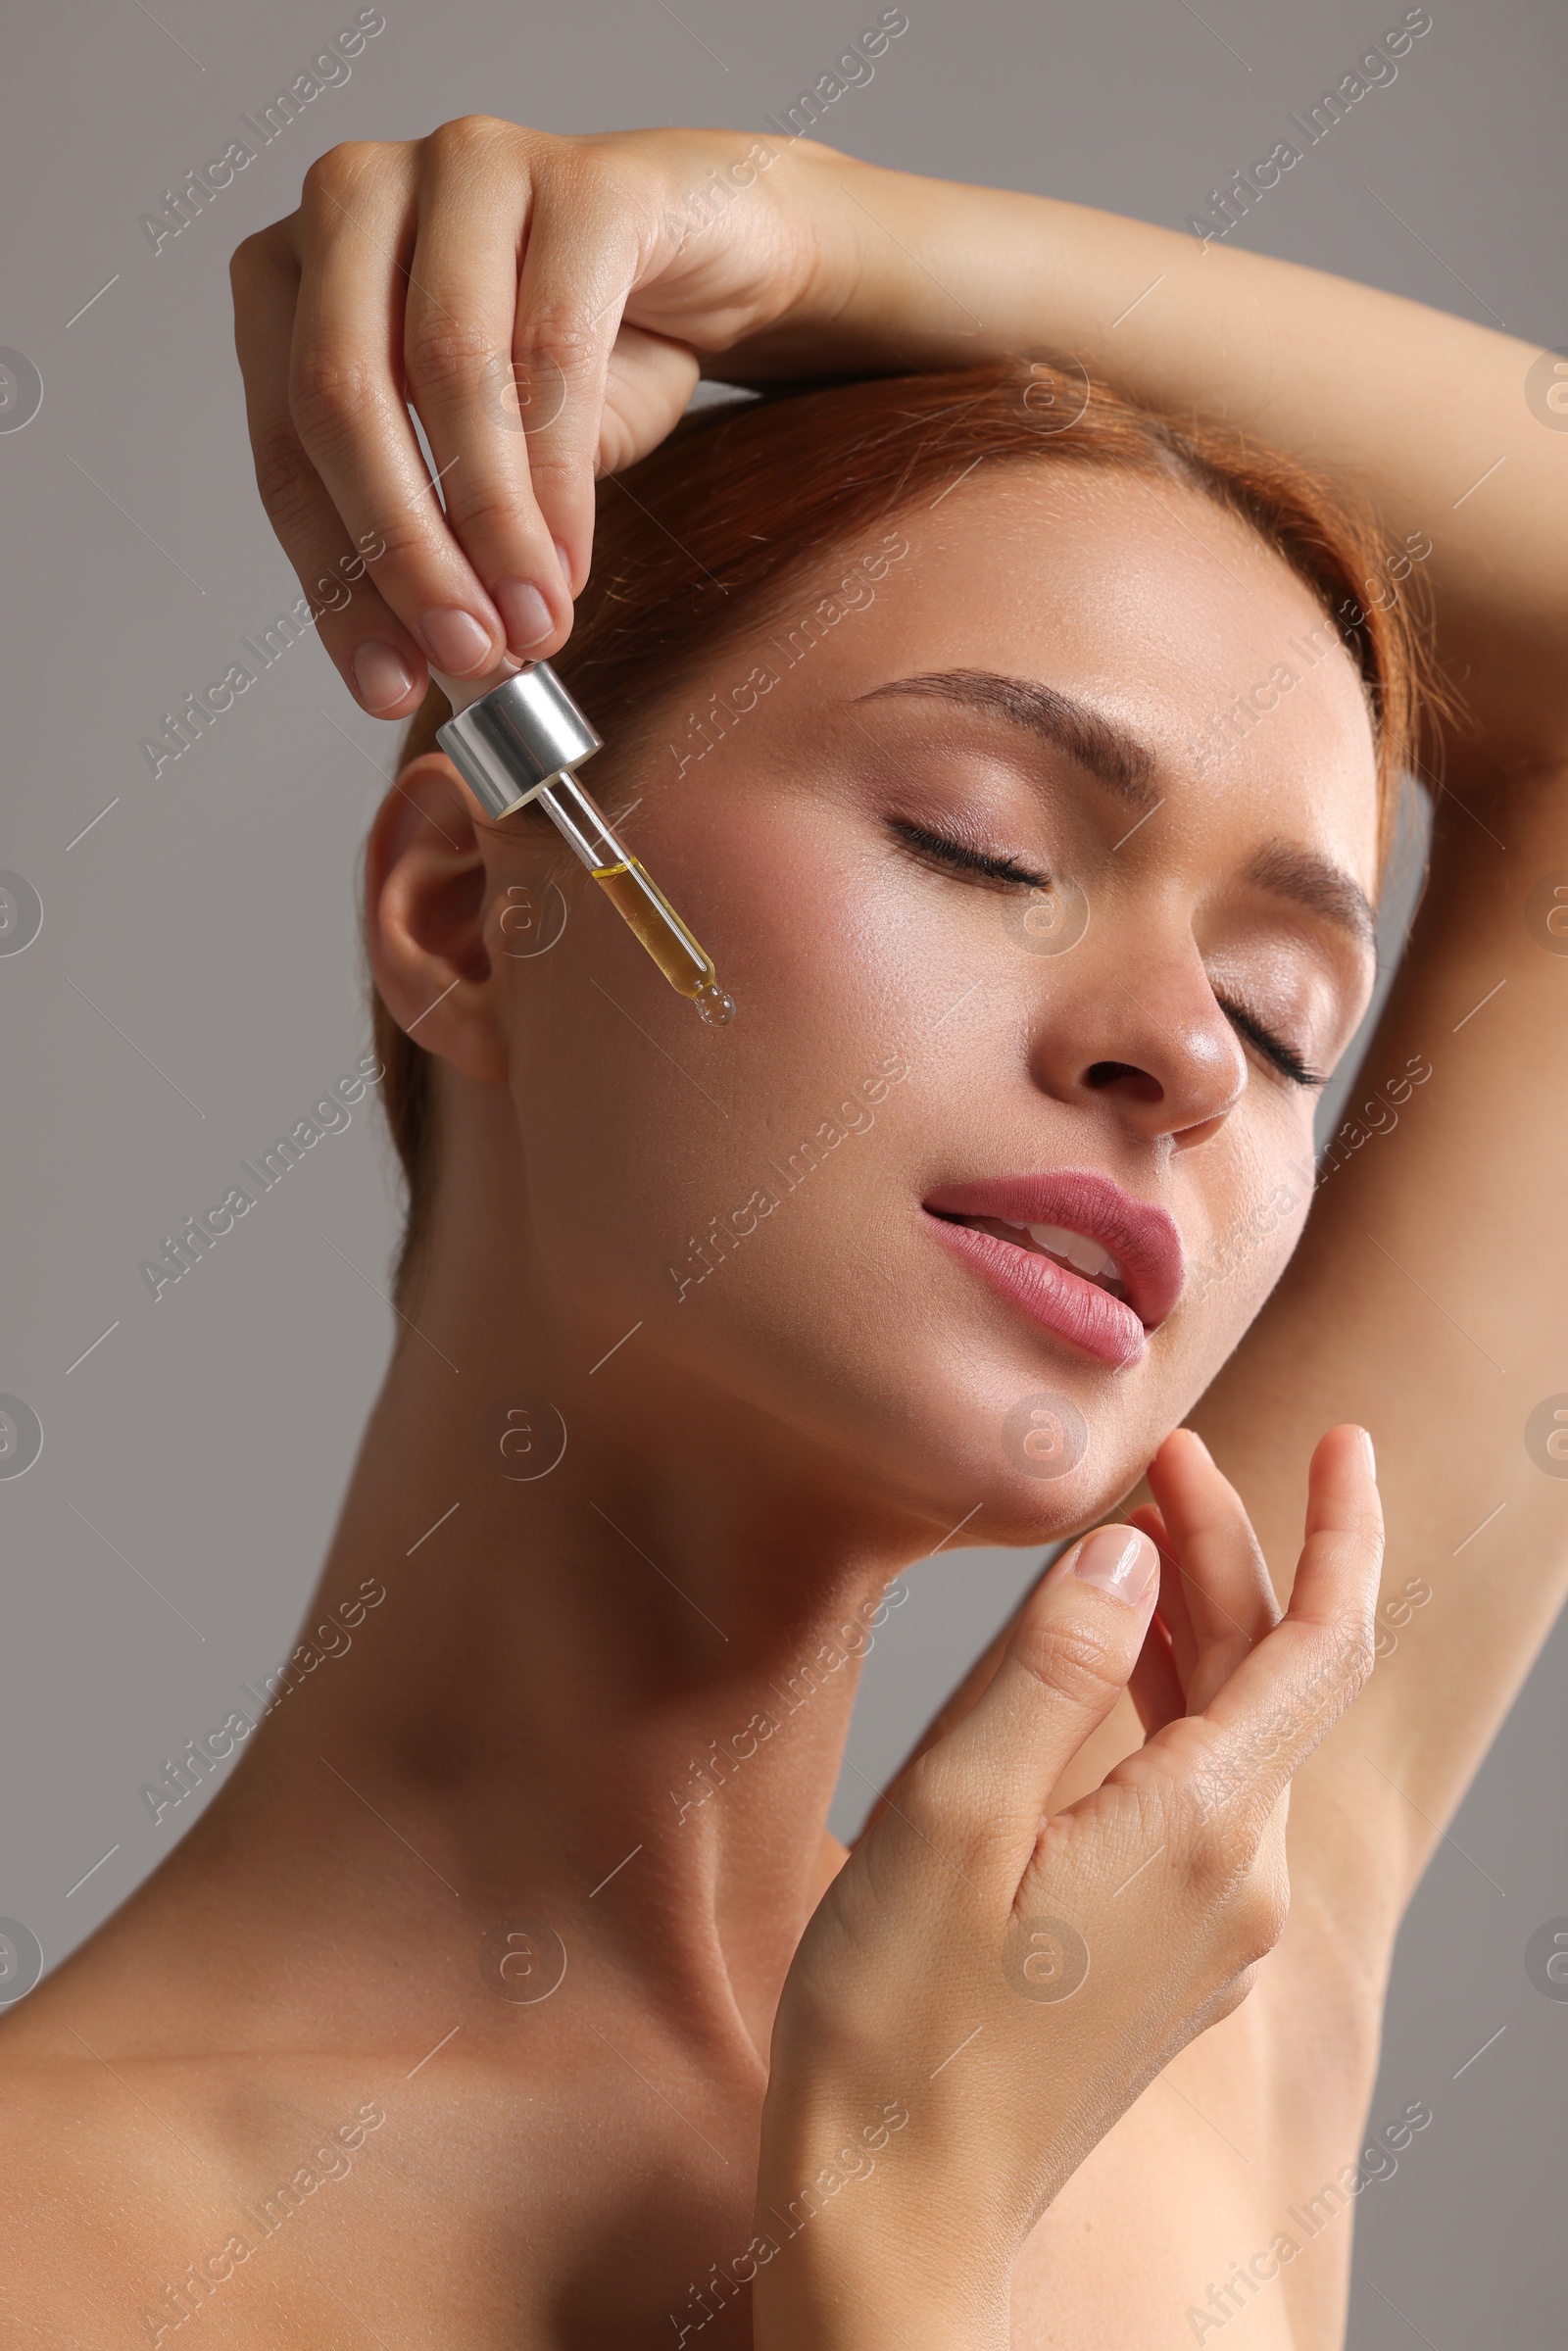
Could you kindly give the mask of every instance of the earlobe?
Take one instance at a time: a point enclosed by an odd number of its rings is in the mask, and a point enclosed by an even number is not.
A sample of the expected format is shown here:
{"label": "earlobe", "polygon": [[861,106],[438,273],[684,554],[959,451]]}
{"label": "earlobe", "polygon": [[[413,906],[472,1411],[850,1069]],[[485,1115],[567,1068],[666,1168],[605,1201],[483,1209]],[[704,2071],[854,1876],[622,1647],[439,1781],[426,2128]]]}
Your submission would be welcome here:
{"label": "earlobe", "polygon": [[486,841],[467,793],[447,758],[433,752],[415,760],[399,775],[380,808],[368,844],[366,874],[366,931],[372,977],[393,1017],[416,1042],[474,1079],[502,1083],[509,1071],[495,968],[483,935],[490,881]]}

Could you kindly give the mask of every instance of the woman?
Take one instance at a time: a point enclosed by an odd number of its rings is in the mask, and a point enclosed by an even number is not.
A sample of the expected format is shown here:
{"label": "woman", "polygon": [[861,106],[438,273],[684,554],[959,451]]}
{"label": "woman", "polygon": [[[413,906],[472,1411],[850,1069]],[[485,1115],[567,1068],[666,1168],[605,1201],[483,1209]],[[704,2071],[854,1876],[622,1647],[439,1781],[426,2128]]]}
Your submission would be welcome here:
{"label": "woman", "polygon": [[[1340,2341],[1383,1984],[1401,1907],[1548,1624],[1561,1583],[1558,1490],[1520,1432],[1561,1378],[1550,1303],[1564,1264],[1547,1170],[1564,1112],[1542,1076],[1563,973],[1531,889],[1556,859],[1563,581],[1547,556],[1552,441],[1524,407],[1518,346],[1384,297],[1047,202],[940,185],[717,131],[561,141],[479,119],[411,146],[339,150],[311,171],[304,210],[236,256],[239,332],[262,492],[303,581],[367,563],[322,637],[368,710],[421,717],[368,847],[366,922],[390,1106],[412,1188],[397,1342],[293,1676],[228,1784],[168,1865],[7,2023],[8,2206],[24,2340],[205,2328],[233,2343],[1172,2344],[1205,2340],[1246,2310],[1256,2344]],[[589,780],[715,958],[738,1016],[704,1030],[528,815],[487,826],[432,741],[425,665],[483,675],[551,653],[608,739]],[[850,1860],[823,1834],[857,1666],[901,1567],[952,1539],[1032,1543],[1097,1526],[1147,1471],[1151,1499],[1070,1551],[960,1690]],[[1414,717],[1414,581],[1435,597],[1440,663],[1423,751],[1447,757],[1432,889],[1368,1071],[1404,1131],[1345,1152],[1310,1222],[1312,1103],[1370,994],[1369,919]],[[683,431],[698,356],[738,379],[869,374]],[[447,502],[428,494],[390,355],[402,349]],[[1410,1631],[1338,1731],[1355,1690],[1393,1614]],[[1201,419],[1266,412],[1270,459]],[[1385,1596],[1370,1422],[1395,1508]],[[1372,526],[1290,461],[1326,462]],[[1374,2147],[1425,2128],[1414,2101]]]}

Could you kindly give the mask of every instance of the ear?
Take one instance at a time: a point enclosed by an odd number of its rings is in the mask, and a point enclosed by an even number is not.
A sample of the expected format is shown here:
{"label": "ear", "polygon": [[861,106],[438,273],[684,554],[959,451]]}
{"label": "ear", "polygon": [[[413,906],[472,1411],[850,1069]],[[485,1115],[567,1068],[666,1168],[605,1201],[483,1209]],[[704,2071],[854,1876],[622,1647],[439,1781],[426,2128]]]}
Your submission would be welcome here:
{"label": "ear", "polygon": [[373,981],[394,1018],[415,1041],[477,1081],[504,1082],[509,1070],[499,984],[483,931],[496,846],[449,759],[431,752],[402,770],[382,805],[368,839],[366,867],[367,941]]}

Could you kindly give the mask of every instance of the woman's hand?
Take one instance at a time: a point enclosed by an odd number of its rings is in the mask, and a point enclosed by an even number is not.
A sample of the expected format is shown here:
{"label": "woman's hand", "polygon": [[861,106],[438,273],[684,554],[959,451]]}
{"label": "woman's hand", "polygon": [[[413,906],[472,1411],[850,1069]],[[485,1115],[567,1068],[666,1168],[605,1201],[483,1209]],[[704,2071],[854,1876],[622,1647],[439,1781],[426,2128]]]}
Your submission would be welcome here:
{"label": "woman's hand", "polygon": [[[1539,355],[1504,336],[1295,266],[1053,199],[883,170],[810,140],[683,128],[564,138],[469,116],[417,142],[341,145],[310,168],[300,211],[243,243],[233,261],[237,338],[262,498],[312,603],[329,652],[367,709],[396,719],[418,707],[427,661],[472,678],[561,647],[589,565],[595,472],[617,471],[660,443],[683,410],[702,360],[732,352],[739,377],[963,367],[1008,352],[1065,351],[1138,400],[1200,416],[1264,416],[1272,442],[1314,467],[1328,445],[1348,451],[1343,485],[1374,508],[1392,544],[1420,545],[1443,621],[1443,661],[1468,713],[1447,744],[1452,785],[1561,764],[1564,595],[1555,449],[1519,392]],[[1485,411],[1514,489],[1460,505],[1447,415]],[[442,477],[443,514],[408,417],[416,406]],[[1406,385],[1437,386],[1426,409],[1440,423],[1413,433]]]}
{"label": "woman's hand", "polygon": [[[1304,1545],[1285,1617],[1241,1501],[1191,1431],[1167,1439],[1148,1473],[1159,1508],[1087,1537],[1046,1576],[1022,1613],[1000,1668],[971,1712],[917,1759],[816,1910],[791,1966],[775,2024],[756,2219],[755,2338],[760,2351],[845,2351],[859,2344],[1005,2345],[1013,2263],[1034,2222],[1091,2148],[1179,2048],[1241,2002],[1288,1913],[1285,1829],[1290,1780],[1370,1673],[1383,1529],[1369,1439],[1347,1426],[1324,1437],[1311,1461]],[[1127,1687],[1150,1736],[1091,1795],[1044,1819],[1049,1790]]]}
{"label": "woman's hand", "polygon": [[[718,130],[558,137],[476,115],[414,142],[339,145],[310,167],[299,211],[242,243],[231,262],[238,346],[261,498],[318,615],[326,649],[368,711],[398,719],[419,707],[427,662],[460,676],[485,676],[512,655],[542,659],[564,642],[590,559],[596,474],[621,469],[661,442],[686,408],[700,360],[775,326],[819,280],[821,207],[807,192],[839,158],[823,147]],[[439,471],[443,514],[409,416],[416,407]]]}

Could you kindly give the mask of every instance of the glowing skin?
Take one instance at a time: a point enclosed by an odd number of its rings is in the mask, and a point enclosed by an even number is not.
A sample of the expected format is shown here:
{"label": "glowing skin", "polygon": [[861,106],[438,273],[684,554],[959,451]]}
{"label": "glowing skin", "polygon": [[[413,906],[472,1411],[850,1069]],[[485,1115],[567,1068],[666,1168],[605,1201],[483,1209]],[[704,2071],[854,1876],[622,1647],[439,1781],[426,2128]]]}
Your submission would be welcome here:
{"label": "glowing skin", "polygon": [[[1115,1372],[1001,1302],[942,1249],[921,1202],[955,1182],[1062,1167],[1095,1168],[1174,1217],[1193,1266],[1309,1159],[1313,1101],[1242,1037],[1215,996],[1241,1004],[1317,1070],[1331,1067],[1364,1004],[1371,959],[1348,930],[1245,877],[1278,844],[1330,860],[1372,893],[1375,814],[1370,728],[1348,658],[1324,659],[1230,759],[1200,776],[1187,747],[1203,722],[1318,618],[1310,594],[1241,527],[1193,494],[1140,481],[1011,469],[979,478],[907,525],[912,551],[876,596],[764,695],[747,726],[678,780],[598,761],[606,809],[640,797],[630,833],[708,941],[748,1014],[711,1047],[679,1026],[613,927],[582,905],[548,956],[493,963],[485,981],[457,991],[418,1030],[437,1053],[453,1213],[440,1229],[509,1265],[542,1387],[642,1324],[612,1379],[636,1382],[639,1428],[673,1458],[694,1425],[724,1458],[753,1459],[758,1443],[802,1479],[852,1488],[862,1523],[946,1530],[981,1501],[975,1532],[1024,1542],[1081,1523],[1124,1488],[1233,1347],[1293,1247],[1309,1188],[1222,1290],[1173,1309],[1138,1362]],[[1032,732],[925,694],[880,692],[893,679],[974,668],[1041,681],[1144,737],[1155,759],[1147,816]],[[969,876],[909,846],[895,825],[950,835],[1079,886],[1093,918],[1070,953],[1041,957],[1022,945],[1015,918],[1028,890]],[[1048,1483],[1010,1465],[1000,1432],[1017,1399],[1046,1388],[1066,1396],[1092,1431],[1082,1465]],[[460,967],[412,957],[396,938],[383,953],[382,984],[416,1014]],[[460,1311],[458,1259],[438,1237],[419,1322]],[[492,902],[536,855],[532,832],[511,853],[504,828],[483,843]],[[406,802],[383,824],[383,857],[419,822]],[[514,1216],[524,1200],[538,1264],[518,1262]],[[790,1184],[790,1156],[805,1140],[821,1163]],[[753,1235],[728,1223],[760,1192]],[[754,650],[742,641],[723,660],[744,674]],[[720,1220],[705,1260],[688,1246]],[[505,1249],[480,1240],[500,1217]]]}

